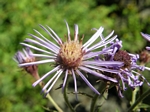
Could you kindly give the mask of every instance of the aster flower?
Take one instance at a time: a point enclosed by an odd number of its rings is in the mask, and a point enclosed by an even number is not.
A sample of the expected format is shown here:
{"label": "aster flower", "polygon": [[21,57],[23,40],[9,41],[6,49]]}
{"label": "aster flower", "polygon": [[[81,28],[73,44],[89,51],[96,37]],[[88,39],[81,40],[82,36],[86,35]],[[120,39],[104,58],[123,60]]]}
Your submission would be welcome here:
{"label": "aster flower", "polygon": [[[36,60],[34,56],[31,54],[33,54],[31,50],[29,49],[31,48],[25,47],[27,48],[23,49],[23,53],[22,51],[19,51],[15,54],[14,59],[18,64],[28,63],[31,62],[35,62]],[[31,75],[37,80],[39,79],[39,77],[37,69],[37,65],[32,65],[28,66],[24,66],[22,67],[25,71]]]}
{"label": "aster flower", "polygon": [[[38,84],[43,80],[54,73],[54,74],[49,80],[43,88],[41,92],[46,91],[46,94],[50,91],[60,76],[64,75],[64,80],[62,86],[62,90],[64,89],[68,75],[72,75],[74,82],[74,87],[76,95],[77,93],[77,85],[76,76],[80,76],[84,81],[96,94],[100,94],[93,86],[88,80],[84,74],[84,73],[88,73],[91,75],[98,77],[102,79],[108,80],[115,83],[119,83],[117,82],[119,81],[111,77],[109,77],[105,75],[100,72],[97,72],[97,70],[101,71],[105,71],[113,73],[117,73],[120,71],[109,69],[110,68],[115,67],[119,67],[123,66],[123,62],[113,61],[106,61],[100,60],[98,61],[92,58],[96,57],[94,56],[102,55],[107,52],[101,52],[101,49],[110,43],[114,41],[117,37],[117,36],[110,37],[113,35],[114,31],[111,32],[108,36],[97,42],[100,34],[101,36],[104,29],[103,27],[100,27],[96,32],[88,41],[83,44],[82,41],[83,38],[79,40],[78,31],[78,25],[76,24],[75,23],[74,38],[72,41],[69,28],[67,21],[66,23],[68,34],[67,36],[68,38],[64,43],[59,36],[48,26],[45,27],[41,25],[40,26],[56,43],[52,42],[42,35],[39,31],[35,30],[34,30],[39,36],[39,37],[35,35],[31,34],[28,34],[35,39],[30,39],[28,38],[24,41],[28,43],[20,43],[24,46],[28,47],[37,51],[41,53],[37,54],[34,54],[33,52],[32,56],[37,57],[41,57],[42,59],[38,61],[31,62],[25,63],[19,63],[20,68],[21,67],[35,65],[47,63],[50,63],[55,65],[55,67],[40,78],[40,79],[33,83],[34,88],[37,84]],[[109,52],[109,48],[104,48],[108,50],[104,50]],[[97,44],[92,44],[95,42]]]}
{"label": "aster flower", "polygon": [[[111,61],[109,60],[119,61],[124,63],[124,66],[120,67],[116,66],[118,67],[112,67],[113,70],[119,70],[119,72],[114,74],[105,72],[104,74],[117,80],[118,80],[118,83],[115,83],[117,89],[120,96],[123,97],[122,92],[120,91],[124,90],[124,92],[127,88],[126,85],[127,85],[133,89],[142,85],[145,80],[150,87],[150,85],[149,83],[143,75],[136,71],[144,71],[145,69],[149,70],[149,68],[147,67],[138,65],[137,62],[139,58],[139,55],[135,54],[132,54],[127,52],[123,50],[121,50],[122,45],[122,41],[119,41],[117,38],[115,43],[115,40],[110,47],[109,50],[110,53],[109,54],[107,50],[107,53],[103,60],[107,60]],[[106,48],[103,50],[102,50],[103,52]]]}

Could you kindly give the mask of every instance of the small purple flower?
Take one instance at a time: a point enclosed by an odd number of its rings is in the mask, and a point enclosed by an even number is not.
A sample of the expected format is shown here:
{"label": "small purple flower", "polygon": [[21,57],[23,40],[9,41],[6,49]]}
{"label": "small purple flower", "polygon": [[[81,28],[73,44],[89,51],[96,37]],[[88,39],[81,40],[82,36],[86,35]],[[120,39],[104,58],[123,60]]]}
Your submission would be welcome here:
{"label": "small purple flower", "polygon": [[[103,36],[102,33],[104,29],[103,27],[100,27],[96,32],[88,41],[83,44],[82,41],[83,38],[79,40],[78,31],[78,25],[75,24],[74,37],[73,41],[71,38],[69,27],[67,23],[66,21],[66,23],[68,34],[67,36],[68,38],[64,43],[53,30],[48,26],[45,27],[41,25],[39,26],[57,43],[54,43],[46,38],[39,32],[37,30],[33,30],[40,36],[37,36],[32,34],[28,34],[34,39],[30,39],[28,38],[24,41],[28,43],[20,43],[24,46],[28,47],[37,51],[41,53],[37,54],[34,54],[33,52],[32,56],[37,57],[41,57],[42,59],[37,61],[25,63],[19,63],[20,68],[21,67],[35,65],[47,63],[51,63],[55,64],[55,67],[40,78],[40,79],[33,83],[34,87],[46,78],[47,78],[54,73],[54,74],[49,80],[44,87],[43,86],[42,92],[46,91],[46,94],[50,91],[60,76],[62,75],[64,76],[64,80],[62,86],[62,90],[64,89],[68,75],[72,75],[74,82],[74,86],[75,92],[77,95],[77,85],[76,76],[80,76],[84,81],[95,93],[100,94],[93,86],[88,80],[84,74],[84,73],[88,73],[91,75],[98,77],[102,79],[108,80],[115,83],[118,83],[118,80],[113,78],[106,75],[101,72],[97,72],[97,70],[102,71],[114,73],[114,74],[119,72],[119,70],[113,70],[108,68],[116,67],[120,67],[123,66],[123,62],[116,61],[102,60],[98,60],[92,59],[95,57],[101,55],[105,55],[106,53],[110,53],[112,50],[112,46],[111,43],[118,37],[116,36],[110,37],[112,36],[114,32],[111,32],[108,36],[104,38]],[[101,37],[102,35],[103,39],[101,41],[97,41],[100,35]],[[111,47],[105,48],[107,47],[105,46],[110,44],[111,46]]]}
{"label": "small purple flower", "polygon": [[[36,61],[34,56],[31,54],[33,54],[31,50],[29,49],[31,48],[25,47],[27,48],[23,49],[23,53],[22,51],[19,51],[15,54],[14,59],[18,64],[28,63],[31,62],[35,62]],[[37,66],[35,65],[30,65],[28,66],[24,66],[22,67],[25,71],[31,75],[37,80],[39,79],[38,71],[37,70]]]}
{"label": "small purple flower", "polygon": [[29,49],[31,48],[25,47],[27,48],[23,49],[23,53],[22,51],[19,51],[15,54],[14,59],[18,64],[30,62],[31,61],[35,61],[35,58],[31,55],[33,54],[31,50]]}

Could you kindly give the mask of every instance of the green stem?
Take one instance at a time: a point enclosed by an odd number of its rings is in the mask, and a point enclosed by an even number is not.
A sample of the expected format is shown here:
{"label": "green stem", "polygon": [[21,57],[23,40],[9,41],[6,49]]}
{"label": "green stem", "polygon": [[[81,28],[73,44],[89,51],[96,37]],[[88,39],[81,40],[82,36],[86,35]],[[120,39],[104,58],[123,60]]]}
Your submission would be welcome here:
{"label": "green stem", "polygon": [[[94,112],[95,110],[96,103],[98,98],[100,95],[96,94],[95,95],[92,100],[91,105],[90,112]],[[101,94],[102,93],[106,87],[106,84],[103,82],[101,82],[99,87],[98,90]]]}
{"label": "green stem", "polygon": [[[57,104],[50,95],[51,94],[47,94],[46,97],[53,105],[57,110],[59,112],[63,112],[63,111]],[[32,74],[37,81],[38,79],[39,81],[40,77],[38,73],[38,71],[34,71],[36,72],[32,72],[34,73]],[[44,83],[42,82],[39,83],[39,84],[42,89],[44,87]],[[46,93],[46,90],[43,92]]]}
{"label": "green stem", "polygon": [[130,104],[133,105],[135,103],[136,99],[136,95],[139,89],[140,88],[135,88],[135,89],[132,93],[132,99]]}
{"label": "green stem", "polygon": [[56,103],[50,95],[51,94],[47,94],[46,97],[46,98],[50,99],[49,100],[58,111],[59,112],[63,112],[63,111]]}
{"label": "green stem", "polygon": [[150,95],[150,89],[149,89],[139,97],[135,102],[128,110],[128,112],[131,112],[140,102],[148,96]]}
{"label": "green stem", "polygon": [[[58,112],[63,112],[63,111],[57,104],[53,99],[49,93],[46,95],[46,98],[51,102]],[[39,84],[41,87],[42,89],[44,85],[43,82],[40,82]],[[46,93],[46,90],[43,92]]]}
{"label": "green stem", "polygon": [[68,99],[67,92],[68,78],[66,81],[66,84],[64,88],[64,94],[63,92],[64,99],[68,107],[69,107],[72,112],[75,112],[74,108],[73,108]]}
{"label": "green stem", "polygon": [[94,112],[96,103],[99,96],[100,95],[95,94],[95,95],[92,100],[91,105],[90,112]]}

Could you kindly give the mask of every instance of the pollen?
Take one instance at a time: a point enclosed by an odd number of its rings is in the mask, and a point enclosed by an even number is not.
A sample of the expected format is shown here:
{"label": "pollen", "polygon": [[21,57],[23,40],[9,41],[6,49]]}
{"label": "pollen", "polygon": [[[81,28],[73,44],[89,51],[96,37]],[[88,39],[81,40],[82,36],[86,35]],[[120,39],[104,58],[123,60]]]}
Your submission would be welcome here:
{"label": "pollen", "polygon": [[81,43],[78,41],[68,41],[63,44],[61,46],[59,53],[57,57],[57,60],[56,60],[59,65],[61,65],[62,68],[67,69],[75,69],[81,64],[84,52],[83,54],[82,49],[82,43]]}

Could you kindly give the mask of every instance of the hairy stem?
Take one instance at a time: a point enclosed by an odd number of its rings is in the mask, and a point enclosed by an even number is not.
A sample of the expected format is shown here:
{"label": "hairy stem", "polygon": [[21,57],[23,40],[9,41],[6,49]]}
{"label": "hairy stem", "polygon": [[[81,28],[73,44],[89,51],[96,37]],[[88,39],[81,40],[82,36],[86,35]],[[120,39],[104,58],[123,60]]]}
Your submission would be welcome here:
{"label": "hairy stem", "polygon": [[73,108],[68,99],[67,92],[68,78],[66,81],[66,84],[64,88],[64,94],[63,92],[64,99],[68,107],[70,108],[71,112],[75,112],[74,108]]}

